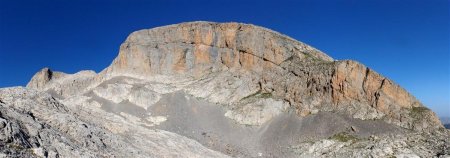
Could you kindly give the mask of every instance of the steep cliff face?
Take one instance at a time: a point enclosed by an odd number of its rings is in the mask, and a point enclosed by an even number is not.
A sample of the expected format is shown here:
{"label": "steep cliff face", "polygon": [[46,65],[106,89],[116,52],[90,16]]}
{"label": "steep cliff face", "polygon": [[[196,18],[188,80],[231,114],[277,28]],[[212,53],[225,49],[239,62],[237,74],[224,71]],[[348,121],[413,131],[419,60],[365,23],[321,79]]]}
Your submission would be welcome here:
{"label": "steep cliff face", "polygon": [[252,71],[260,73],[266,70],[279,65],[294,56],[303,58],[307,55],[319,59],[326,61],[332,61],[332,58],[321,52],[309,46],[267,29],[251,25],[235,23],[222,23],[195,22],[191,23],[186,23],[133,32],[121,46],[119,54],[107,71],[114,74],[124,74],[140,76],[155,74],[183,74],[198,77],[213,72],[225,70],[233,70],[237,71],[241,70]]}
{"label": "steep cliff face", "polygon": [[[443,127],[435,114],[400,86],[360,63],[350,60],[335,60],[319,50],[274,31],[249,24],[233,23],[189,22],[133,32],[120,47],[119,53],[110,66],[98,74],[92,71],[82,71],[75,74],[68,74],[52,71],[46,68],[36,73],[27,86],[28,90],[20,90],[26,96],[36,93],[32,89],[37,90],[67,109],[64,113],[76,116],[73,120],[86,122],[98,127],[96,138],[107,139],[105,136],[121,138],[116,142],[110,142],[90,154],[99,156],[114,150],[117,155],[126,155],[128,150],[135,151],[134,155],[151,156],[157,148],[152,142],[157,142],[161,148],[168,148],[161,156],[171,155],[170,151],[181,150],[188,154],[196,155],[204,153],[210,156],[221,156],[256,157],[262,155],[269,157],[326,156],[339,155],[343,157],[385,157],[412,152],[411,146],[426,149],[414,154],[425,157],[434,156],[440,153],[448,154],[449,142],[449,134]],[[8,95],[0,95],[0,103],[11,105],[25,103]],[[404,139],[406,134],[422,139],[437,141],[430,142],[431,146]],[[90,151],[93,147],[74,142],[67,142],[74,148]],[[130,143],[130,138],[140,145],[121,150],[115,150]],[[72,125],[55,124],[52,117],[51,125],[59,129],[73,128]],[[181,145],[169,143],[161,143],[163,137],[171,141],[183,138]],[[339,140],[344,138],[358,143],[336,143],[335,138]],[[385,143],[391,139],[399,140],[397,144]],[[54,153],[70,155],[65,149]],[[48,120],[46,115],[37,115],[39,119]],[[83,139],[77,135],[67,135],[74,139]],[[18,90],[0,90],[0,94]],[[52,150],[57,147],[49,145],[45,150]],[[26,106],[25,111],[33,111],[33,108]],[[156,134],[154,129],[161,130],[162,134]],[[436,134],[422,135],[429,132],[437,132]],[[188,149],[189,145],[197,148],[192,150]],[[206,147],[222,153],[218,153],[206,149]],[[27,97],[29,102],[33,102],[32,97]],[[371,146],[378,146],[373,151]],[[384,150],[387,145],[391,150]],[[22,95],[12,95],[17,98]],[[106,134],[100,134],[103,129]]]}

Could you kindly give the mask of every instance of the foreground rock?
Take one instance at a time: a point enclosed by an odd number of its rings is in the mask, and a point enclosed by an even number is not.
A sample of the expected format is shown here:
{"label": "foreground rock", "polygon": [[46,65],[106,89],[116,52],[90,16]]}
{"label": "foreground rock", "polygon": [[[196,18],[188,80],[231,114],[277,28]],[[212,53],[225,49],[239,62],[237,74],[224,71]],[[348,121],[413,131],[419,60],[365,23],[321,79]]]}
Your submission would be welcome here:
{"label": "foreground rock", "polygon": [[97,74],[92,71],[84,71],[74,74],[56,72],[46,68],[39,71],[25,88],[9,88],[0,90],[1,112],[0,126],[4,132],[2,154],[13,156],[72,157],[76,155],[87,157],[222,157],[230,156],[237,157],[396,157],[408,156],[433,157],[449,155],[449,131],[444,128],[435,114],[397,84],[355,61],[336,61],[319,50],[268,29],[246,24],[231,23],[192,22],[133,32],[122,45],[118,56],[109,67]]}
{"label": "foreground rock", "polygon": [[22,88],[9,88],[5,89],[0,89],[0,96],[2,103],[0,103],[1,114],[0,115],[0,138],[1,152],[4,156],[33,157],[143,157],[162,157],[166,156],[177,157],[200,157],[204,156],[211,157],[227,157],[224,155],[206,148],[197,142],[182,136],[169,132],[158,130],[152,130],[142,127],[119,116],[108,114],[92,107],[87,107],[78,111],[68,106],[62,104],[47,93],[39,92]]}

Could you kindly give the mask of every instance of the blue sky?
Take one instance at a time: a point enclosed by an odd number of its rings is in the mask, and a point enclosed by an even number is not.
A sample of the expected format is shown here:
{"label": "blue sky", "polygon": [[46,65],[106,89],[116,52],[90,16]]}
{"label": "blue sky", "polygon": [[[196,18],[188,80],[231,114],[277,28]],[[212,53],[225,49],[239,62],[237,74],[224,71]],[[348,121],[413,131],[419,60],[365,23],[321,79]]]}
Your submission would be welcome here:
{"label": "blue sky", "polygon": [[90,0],[65,1],[57,0],[32,0],[28,1],[18,0],[0,0],[0,87],[25,85],[36,71],[44,67],[64,72],[73,73],[83,69],[91,69],[98,72],[109,65],[117,54],[119,46],[131,31],[182,22],[202,20],[221,22],[238,22],[251,23],[275,30],[318,48],[336,59],[351,59],[359,61],[401,85],[441,116],[450,116],[450,22],[449,0],[402,1],[398,0],[364,0],[330,1],[332,0],[276,1],[224,1],[178,1],[164,0],[160,1]]}

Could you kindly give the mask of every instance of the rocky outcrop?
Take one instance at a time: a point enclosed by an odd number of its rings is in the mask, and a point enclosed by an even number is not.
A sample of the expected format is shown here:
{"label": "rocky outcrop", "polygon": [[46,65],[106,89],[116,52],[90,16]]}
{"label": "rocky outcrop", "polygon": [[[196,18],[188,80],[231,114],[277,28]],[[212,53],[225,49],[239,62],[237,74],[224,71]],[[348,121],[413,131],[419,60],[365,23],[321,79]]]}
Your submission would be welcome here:
{"label": "rocky outcrop", "polygon": [[[447,135],[442,135],[438,133],[432,133],[435,135],[427,134],[422,135],[415,133],[416,134],[398,135],[391,135],[379,137],[372,135],[366,139],[362,139],[350,136],[344,133],[339,133],[327,139],[315,142],[307,142],[292,147],[292,149],[300,155],[300,157],[391,157],[408,158],[431,157],[445,157],[443,151],[433,151],[437,149],[445,151],[450,151],[449,141],[445,142],[441,141],[446,139]],[[436,155],[429,155],[429,153],[439,153]],[[428,148],[431,146],[439,146],[436,148]],[[416,143],[421,142],[423,143]]]}
{"label": "rocky outcrop", "polygon": [[71,96],[82,92],[87,89],[90,85],[94,83],[95,76],[98,75],[93,71],[89,70],[81,71],[77,73],[73,74],[68,74],[60,72],[53,71],[48,68],[44,68],[35,74],[27,85],[26,87],[29,88],[42,91],[47,91],[55,94],[58,96]]}
{"label": "rocky outcrop", "polygon": [[[119,116],[109,115],[102,113],[101,115],[92,107],[85,107],[85,112],[78,112],[71,107],[62,104],[49,94],[17,87],[13,88],[0,89],[0,99],[3,101],[0,104],[0,137],[0,156],[21,157],[134,157],[227,157],[224,155],[206,148],[197,142],[176,134],[169,132],[144,128],[136,125]],[[109,130],[107,129],[118,128],[121,130],[133,129],[134,132],[118,134],[116,130]],[[147,141],[142,142],[135,139],[142,139]],[[78,101],[83,100],[78,97]]]}
{"label": "rocky outcrop", "polygon": [[50,69],[46,68],[43,68],[33,76],[31,80],[27,85],[27,87],[35,89],[40,90],[53,78],[53,73]]}

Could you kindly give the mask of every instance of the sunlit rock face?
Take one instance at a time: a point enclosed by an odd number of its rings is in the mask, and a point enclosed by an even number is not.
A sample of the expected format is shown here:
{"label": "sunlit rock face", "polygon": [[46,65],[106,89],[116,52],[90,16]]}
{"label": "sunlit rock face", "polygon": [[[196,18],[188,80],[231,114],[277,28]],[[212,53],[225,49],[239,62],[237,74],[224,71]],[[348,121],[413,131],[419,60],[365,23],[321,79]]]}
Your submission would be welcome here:
{"label": "sunlit rock face", "polygon": [[44,68],[35,75],[24,89],[19,87],[0,89],[0,134],[0,145],[6,146],[0,152],[10,156],[32,157],[42,155],[50,157],[222,157],[361,157],[419,156],[426,157],[449,154],[449,132],[443,128],[435,114],[397,84],[358,62],[349,60],[339,61],[312,47],[281,34],[268,29],[248,24],[234,23],[190,22],[132,32],[120,47],[119,53],[110,66],[98,73],[83,70],[72,75]]}
{"label": "sunlit rock face", "polygon": [[118,74],[130,74],[139,76],[143,76],[153,74],[182,74],[198,77],[208,73],[232,69],[236,71],[245,70],[260,73],[264,70],[277,66],[293,56],[304,58],[304,53],[308,53],[313,57],[327,61],[332,61],[332,58],[321,52],[309,46],[267,29],[251,25],[235,23],[219,23],[196,22],[192,23],[186,23],[133,32],[121,46],[119,54],[107,71]]}

